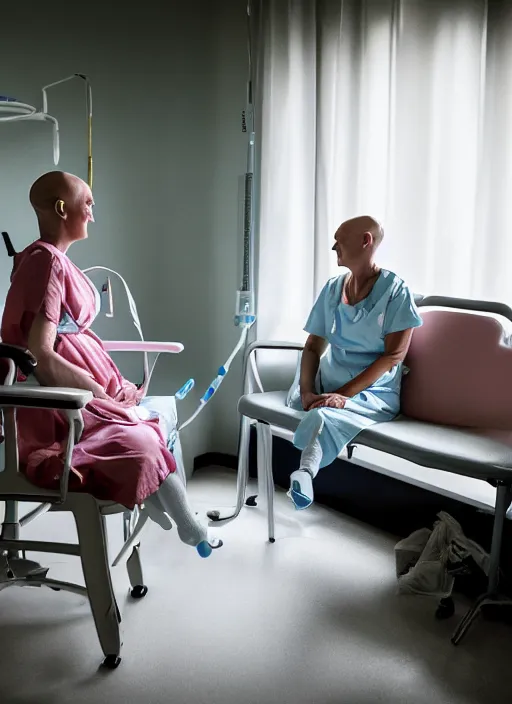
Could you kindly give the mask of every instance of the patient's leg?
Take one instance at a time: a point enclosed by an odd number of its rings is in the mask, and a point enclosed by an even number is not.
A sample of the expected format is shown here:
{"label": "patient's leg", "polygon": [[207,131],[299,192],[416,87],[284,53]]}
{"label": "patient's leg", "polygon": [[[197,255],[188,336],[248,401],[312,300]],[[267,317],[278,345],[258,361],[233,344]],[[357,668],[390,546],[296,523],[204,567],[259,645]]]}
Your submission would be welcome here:
{"label": "patient's leg", "polygon": [[163,528],[167,528],[162,512],[166,513],[175,521],[180,539],[188,545],[195,546],[201,557],[208,557],[213,549],[222,545],[221,541],[208,541],[208,534],[207,527],[201,524],[197,519],[189,504],[185,487],[176,473],[170,473],[156,492],[145,500],[149,516]]}
{"label": "patient's leg", "polygon": [[160,501],[158,491],[146,499],[144,503],[144,508],[149,517],[162,528],[165,530],[171,530],[173,526],[172,522],[166,512],[164,507]]}
{"label": "patient's leg", "polygon": [[312,426],[310,440],[302,452],[299,469],[293,472],[290,477],[290,487],[288,495],[291,498],[297,509],[304,509],[310,506],[314,501],[313,479],[318,473],[323,455],[322,447],[319,440],[319,436],[323,429],[324,421],[321,414],[317,412],[315,415],[315,420]]}
{"label": "patient's leg", "polygon": [[301,421],[294,435],[294,445],[302,450],[300,468],[291,475],[291,484],[289,494],[297,508],[307,508],[313,501],[313,479],[321,468],[333,462],[342,450],[362,431],[374,424],[391,420],[398,411],[398,394],[391,394],[389,398],[383,398],[367,390],[355,397],[347,399],[343,409],[323,407],[308,411]]}

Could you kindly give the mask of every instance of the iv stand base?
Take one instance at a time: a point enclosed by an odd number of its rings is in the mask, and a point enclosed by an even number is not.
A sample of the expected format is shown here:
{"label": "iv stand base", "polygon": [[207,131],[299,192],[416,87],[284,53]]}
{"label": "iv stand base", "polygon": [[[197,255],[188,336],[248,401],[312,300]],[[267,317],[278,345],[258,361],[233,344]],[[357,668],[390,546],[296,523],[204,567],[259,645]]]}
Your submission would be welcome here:
{"label": "iv stand base", "polygon": [[250,426],[250,420],[243,416],[241,420],[239,451],[239,457],[237,477],[237,487],[236,506],[234,507],[222,510],[211,510],[206,513],[211,525],[226,524],[237,518],[246,502],[245,499],[249,476],[249,466],[248,457]]}

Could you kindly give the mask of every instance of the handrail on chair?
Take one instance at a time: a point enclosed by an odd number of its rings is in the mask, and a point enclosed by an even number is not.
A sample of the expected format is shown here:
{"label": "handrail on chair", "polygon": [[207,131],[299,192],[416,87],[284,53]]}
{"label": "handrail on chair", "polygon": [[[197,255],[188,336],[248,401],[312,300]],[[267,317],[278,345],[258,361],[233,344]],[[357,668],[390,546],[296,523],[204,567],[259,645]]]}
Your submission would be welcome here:
{"label": "handrail on chair", "polygon": [[[0,342],[0,356],[8,362],[8,368],[4,383],[0,388],[0,405],[6,428],[5,439],[6,465],[4,470],[11,480],[13,493],[27,481],[20,476],[17,440],[16,409],[25,407],[60,411],[67,417],[69,425],[64,467],[60,480],[59,492],[45,491],[44,495],[63,503],[67,496],[73,449],[80,438],[83,428],[81,410],[94,397],[91,392],[79,389],[47,387],[25,384],[16,384],[17,369],[20,368],[25,375],[29,375],[37,365],[37,361],[29,351]],[[23,518],[26,524],[49,509],[40,507]]]}

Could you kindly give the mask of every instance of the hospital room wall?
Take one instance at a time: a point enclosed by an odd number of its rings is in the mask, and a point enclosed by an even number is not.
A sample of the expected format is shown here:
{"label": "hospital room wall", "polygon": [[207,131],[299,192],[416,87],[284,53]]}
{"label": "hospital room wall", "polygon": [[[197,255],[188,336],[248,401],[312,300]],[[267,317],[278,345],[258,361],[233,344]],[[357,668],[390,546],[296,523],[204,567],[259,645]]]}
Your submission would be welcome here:
{"label": "hospital room wall", "polygon": [[[181,405],[180,416],[187,417],[239,336],[232,323],[238,266],[237,193],[239,176],[245,171],[246,136],[241,132],[240,113],[245,106],[246,56],[246,0],[201,0],[166,3],[146,0],[142,8],[123,4],[121,13],[97,0],[88,3],[83,12],[57,0],[49,13],[44,3],[12,4],[2,12],[2,41],[0,45],[0,94],[7,94],[34,105],[40,105],[40,86],[75,72],[88,73],[93,85],[94,131],[94,187],[96,224],[91,226],[89,242],[73,246],[69,256],[82,268],[95,264],[113,267],[125,276],[137,302],[147,339],[183,341],[186,351],[179,356],[159,360],[152,391],[172,394],[189,376],[196,379],[196,390]],[[53,168],[50,126],[34,122],[0,125],[0,229],[8,230],[18,251],[36,238],[35,221],[26,201],[30,184],[38,175]],[[237,429],[236,403],[240,390],[240,362],[205,411],[182,435],[188,469],[194,456],[207,452],[236,453]],[[86,178],[86,153],[83,87],[78,81],[50,93],[50,110],[61,124],[61,160],[58,167]],[[122,295],[115,286],[116,318],[98,323],[98,332],[104,337],[132,338],[137,335],[128,318]],[[0,302],[5,298],[11,264],[3,252],[0,258]],[[123,372],[137,376],[141,360],[127,357],[121,364]]]}

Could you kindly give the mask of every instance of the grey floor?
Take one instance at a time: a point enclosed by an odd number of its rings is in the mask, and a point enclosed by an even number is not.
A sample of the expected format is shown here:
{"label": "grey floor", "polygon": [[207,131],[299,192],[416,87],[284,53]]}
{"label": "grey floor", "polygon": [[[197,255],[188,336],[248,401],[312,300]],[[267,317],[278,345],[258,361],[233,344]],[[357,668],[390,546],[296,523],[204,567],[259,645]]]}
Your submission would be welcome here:
{"label": "grey floor", "polygon": [[[282,492],[277,495],[277,543],[266,543],[266,524],[261,508],[245,509],[240,519],[221,530],[226,546],[205,561],[179,542],[174,530],[168,534],[152,524],[145,532],[143,542],[148,597],[137,603],[127,598],[127,579],[122,565],[113,572],[123,618],[124,636],[123,662],[115,672],[98,672],[101,654],[86,601],[76,596],[43,590],[11,588],[0,592],[0,703],[5,704],[47,704],[109,702],[161,704],[367,704],[376,702],[417,704],[508,703],[512,701],[512,628],[480,621],[457,649],[448,640],[454,622],[435,622],[432,601],[396,596],[392,537],[318,505],[298,515]],[[231,505],[235,478],[231,472],[214,468],[196,473],[188,488],[198,511]],[[68,517],[52,513],[26,529],[40,539],[74,540],[73,522]],[[55,578],[80,580],[79,560],[56,555],[45,560]],[[112,551],[120,545],[121,522],[114,516],[109,521]]]}

